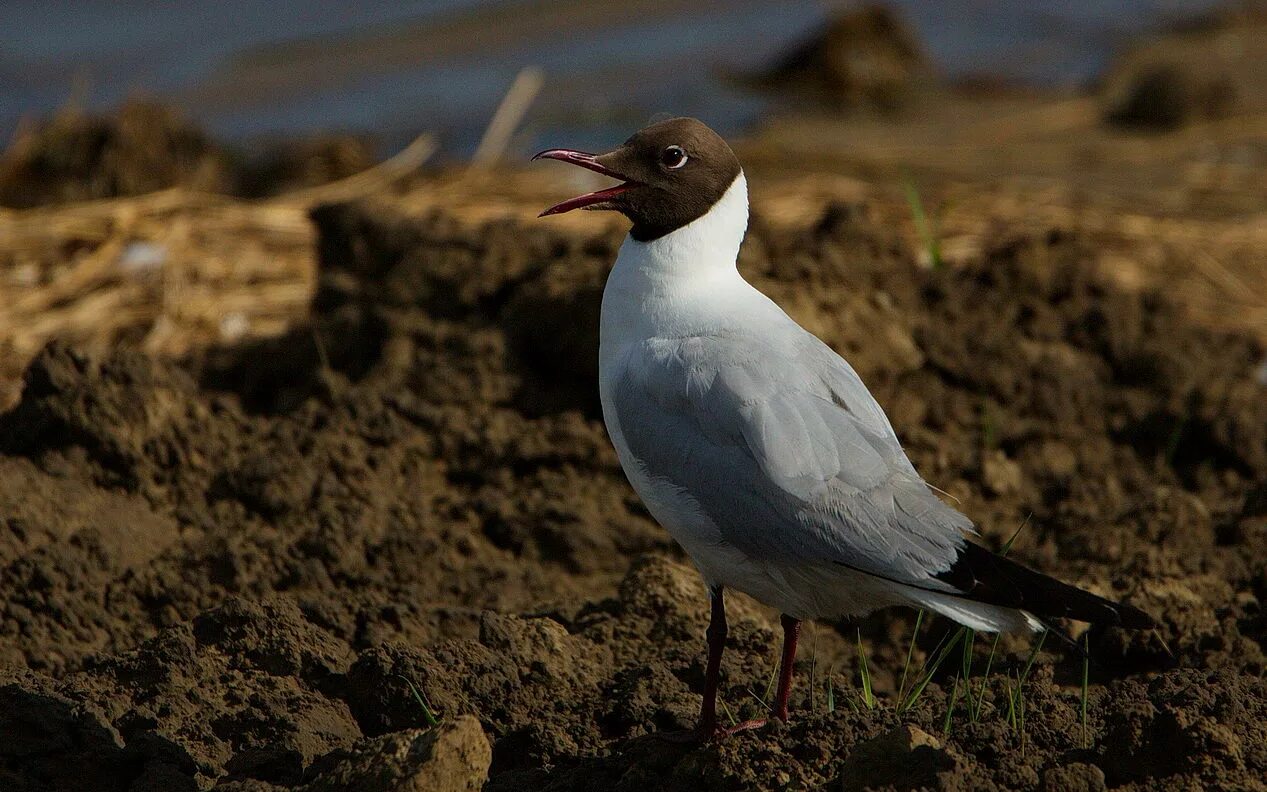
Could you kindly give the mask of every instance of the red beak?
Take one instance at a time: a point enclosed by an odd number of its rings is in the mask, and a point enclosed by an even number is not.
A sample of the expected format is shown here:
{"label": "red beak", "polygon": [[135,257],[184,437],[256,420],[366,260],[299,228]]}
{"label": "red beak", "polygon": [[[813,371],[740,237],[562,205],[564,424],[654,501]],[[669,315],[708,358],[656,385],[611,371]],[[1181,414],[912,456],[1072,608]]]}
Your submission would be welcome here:
{"label": "red beak", "polygon": [[635,182],[626,180],[624,176],[598,162],[596,155],[569,149],[551,149],[536,154],[531,160],[546,159],[553,159],[576,165],[612,178],[622,180],[621,184],[572,198],[555,205],[542,212],[539,217],[557,214],[602,203],[636,186]]}

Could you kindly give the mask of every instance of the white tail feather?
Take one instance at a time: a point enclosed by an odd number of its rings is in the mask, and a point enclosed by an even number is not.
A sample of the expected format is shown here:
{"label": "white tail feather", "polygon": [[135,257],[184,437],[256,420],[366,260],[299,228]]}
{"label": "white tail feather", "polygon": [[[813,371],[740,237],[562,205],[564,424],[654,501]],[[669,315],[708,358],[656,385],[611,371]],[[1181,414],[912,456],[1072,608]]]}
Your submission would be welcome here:
{"label": "white tail feather", "polygon": [[1046,628],[1040,620],[1028,613],[1017,609],[977,602],[947,594],[916,589],[908,589],[907,593],[913,606],[927,609],[942,615],[974,630],[984,632],[1037,632]]}

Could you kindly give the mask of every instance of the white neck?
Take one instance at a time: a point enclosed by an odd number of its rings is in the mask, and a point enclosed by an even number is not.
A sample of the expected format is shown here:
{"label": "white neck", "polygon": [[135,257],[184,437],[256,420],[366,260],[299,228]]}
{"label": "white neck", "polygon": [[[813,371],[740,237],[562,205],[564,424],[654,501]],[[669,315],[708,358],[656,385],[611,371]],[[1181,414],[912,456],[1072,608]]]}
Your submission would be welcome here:
{"label": "white neck", "polygon": [[717,270],[733,270],[748,221],[748,201],[745,175],[741,171],[720,199],[703,215],[688,224],[654,240],[642,243],[628,236],[621,248],[616,267],[626,262],[646,270],[649,275],[661,270],[663,275],[691,276]]}
{"label": "white neck", "polygon": [[601,344],[604,355],[631,341],[656,335],[672,335],[696,332],[724,321],[730,299],[753,291],[737,272],[736,261],[748,220],[747,184],[742,172],[709,211],[692,222],[655,240],[641,242],[629,237],[624,241],[603,293]]}

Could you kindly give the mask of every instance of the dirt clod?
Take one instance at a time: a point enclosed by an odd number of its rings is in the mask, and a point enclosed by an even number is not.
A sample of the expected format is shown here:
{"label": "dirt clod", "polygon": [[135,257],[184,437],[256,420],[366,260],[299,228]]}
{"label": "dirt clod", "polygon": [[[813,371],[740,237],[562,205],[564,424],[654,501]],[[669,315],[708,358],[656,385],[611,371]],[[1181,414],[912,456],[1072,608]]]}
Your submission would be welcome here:
{"label": "dirt clod", "polygon": [[944,749],[937,739],[920,729],[910,725],[903,725],[858,745],[851,751],[841,771],[842,789],[848,792],[875,787],[890,787],[905,789],[940,786],[942,774],[953,775],[958,763],[955,757]]}
{"label": "dirt clod", "polygon": [[[365,741],[350,751],[329,770],[321,772],[317,780],[300,788],[307,792],[333,792],[353,788],[367,792],[474,792],[481,789],[487,778],[492,751],[479,723],[473,716],[465,715],[426,730],[406,730]],[[326,763],[335,761],[335,757],[327,757]]]}

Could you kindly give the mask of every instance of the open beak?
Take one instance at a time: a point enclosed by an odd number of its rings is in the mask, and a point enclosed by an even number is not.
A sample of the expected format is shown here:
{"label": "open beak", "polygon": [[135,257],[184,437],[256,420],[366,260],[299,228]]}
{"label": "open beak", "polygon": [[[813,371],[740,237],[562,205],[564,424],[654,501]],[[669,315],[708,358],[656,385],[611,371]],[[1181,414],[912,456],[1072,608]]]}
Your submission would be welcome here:
{"label": "open beak", "polygon": [[585,208],[602,204],[639,184],[629,179],[598,162],[597,155],[568,149],[551,149],[536,154],[531,160],[546,159],[553,159],[573,164],[615,179],[621,180],[621,184],[572,198],[555,205],[542,212],[539,217],[563,213],[579,208]]}

